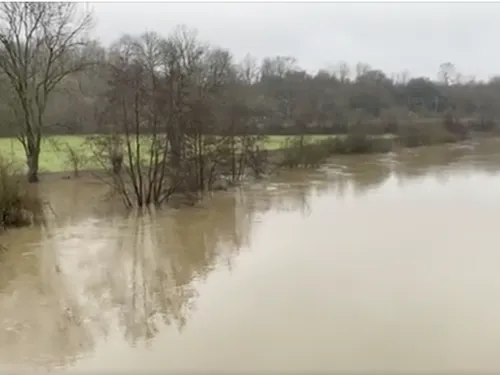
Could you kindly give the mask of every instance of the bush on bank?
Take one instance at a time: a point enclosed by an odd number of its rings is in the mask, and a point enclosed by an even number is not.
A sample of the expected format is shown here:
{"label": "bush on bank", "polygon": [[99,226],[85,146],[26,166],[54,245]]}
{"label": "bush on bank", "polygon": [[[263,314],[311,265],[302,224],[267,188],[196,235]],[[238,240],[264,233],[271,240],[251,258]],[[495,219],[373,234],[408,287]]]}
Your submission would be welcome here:
{"label": "bush on bank", "polygon": [[437,122],[425,124],[389,124],[385,129],[390,129],[391,133],[376,135],[371,135],[364,125],[358,124],[351,127],[346,135],[340,135],[314,142],[305,142],[296,137],[287,141],[282,145],[281,165],[287,167],[314,167],[330,156],[341,154],[354,154],[385,153],[390,152],[400,147],[409,148],[437,144],[458,142],[467,138],[469,133],[467,128],[446,116],[442,122]]}
{"label": "bush on bank", "polygon": [[0,228],[15,227],[19,227],[29,225],[37,218],[41,215],[43,209],[42,202],[36,194],[30,191],[30,186],[25,182],[26,178],[20,169],[16,167],[13,163],[0,156]]}

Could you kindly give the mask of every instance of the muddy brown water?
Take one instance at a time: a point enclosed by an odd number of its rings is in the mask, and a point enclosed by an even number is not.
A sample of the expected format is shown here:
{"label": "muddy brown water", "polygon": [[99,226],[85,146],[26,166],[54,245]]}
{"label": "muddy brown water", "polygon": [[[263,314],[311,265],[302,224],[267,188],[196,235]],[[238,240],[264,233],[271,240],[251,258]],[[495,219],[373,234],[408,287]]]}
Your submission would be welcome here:
{"label": "muddy brown water", "polygon": [[389,155],[334,158],[318,171],[288,171],[270,179],[229,192],[218,193],[198,207],[166,210],[139,217],[115,212],[102,200],[103,188],[87,181],[50,179],[39,185],[40,193],[50,201],[54,212],[44,227],[7,231],[0,239],[9,250],[0,255],[0,371],[15,373],[58,371],[63,373],[144,372],[225,372],[254,373],[315,371],[330,372],[500,372],[500,223],[500,141],[483,141],[474,143],[408,150]]}

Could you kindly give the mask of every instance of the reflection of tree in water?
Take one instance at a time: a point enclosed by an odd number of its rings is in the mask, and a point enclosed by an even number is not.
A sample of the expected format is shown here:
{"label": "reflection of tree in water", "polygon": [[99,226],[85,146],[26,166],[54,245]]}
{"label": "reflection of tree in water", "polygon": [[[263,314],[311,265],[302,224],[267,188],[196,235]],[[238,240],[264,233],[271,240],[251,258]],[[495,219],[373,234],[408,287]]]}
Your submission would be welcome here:
{"label": "reflection of tree in water", "polygon": [[285,194],[283,191],[278,193],[269,195],[270,205],[274,211],[294,212],[295,211],[300,212],[301,216],[306,216],[310,214],[311,210],[310,205],[310,199],[312,190],[310,184],[309,186],[304,184],[305,185],[298,185],[288,189]]}
{"label": "reflection of tree in water", "polygon": [[455,174],[477,173],[478,170],[486,173],[497,174],[500,170],[500,148],[498,142],[487,141],[472,145],[467,144],[459,145],[444,145],[402,150],[396,153],[384,155],[350,155],[346,157],[333,158],[325,168],[325,178],[315,187],[319,194],[331,194],[341,198],[350,191],[356,195],[365,194],[371,190],[385,183],[391,176],[395,177],[400,185],[409,182],[427,177],[431,177],[444,184]]}
{"label": "reflection of tree in water", "polygon": [[50,177],[41,184],[35,187],[39,189],[41,197],[49,204],[48,210],[55,225],[63,226],[74,225],[90,217],[107,218],[118,212],[124,213],[123,205],[120,201],[110,199],[110,191],[108,186],[100,181],[88,176],[82,176],[81,178],[75,179],[63,179],[56,177]]}
{"label": "reflection of tree in water", "polygon": [[96,308],[94,314],[108,315],[108,320],[99,322],[101,332],[105,335],[113,324],[121,327],[129,341],[146,340],[154,337],[162,325],[174,324],[179,328],[183,328],[189,313],[193,307],[196,294],[196,287],[193,281],[199,281],[206,277],[207,273],[219,264],[229,265],[236,252],[247,244],[252,218],[252,213],[238,194],[221,194],[213,198],[205,208],[193,207],[176,211],[131,215],[128,219],[117,231],[116,237],[100,249],[98,256],[91,256],[92,265],[83,263],[79,265],[87,270],[93,269],[82,282],[85,286],[85,299],[93,298]]}
{"label": "reflection of tree in water", "polygon": [[[174,212],[131,216],[125,226],[120,229],[120,238],[115,241],[115,246],[106,250],[104,257],[96,258],[94,262],[107,265],[104,272],[94,272],[87,281],[86,293],[96,299],[100,297],[99,303],[100,309],[115,310],[120,318],[118,324],[125,329],[126,336],[132,341],[152,338],[162,325],[176,324],[179,329],[183,327],[196,299],[196,287],[193,282],[205,279],[208,273],[219,266],[231,266],[231,260],[240,249],[248,245],[253,217],[257,206],[259,211],[270,209],[297,209],[307,205],[307,191],[306,187],[275,195],[265,190],[250,192],[239,191],[229,194],[220,194],[213,197],[204,208],[185,208]],[[264,208],[261,202],[268,202],[268,207]],[[99,269],[96,263],[94,269]]]}
{"label": "reflection of tree in water", "polygon": [[205,208],[193,208],[182,210],[168,217],[169,223],[166,230],[161,233],[162,241],[167,247],[179,249],[172,254],[176,264],[185,264],[187,277],[202,279],[206,277],[208,271],[216,264],[220,263],[223,259],[230,267],[230,259],[234,257],[236,251],[248,245],[249,237],[254,211],[251,207],[247,207],[248,202],[245,196],[237,192],[228,194],[214,195]]}
{"label": "reflection of tree in water", "polygon": [[398,184],[410,183],[417,179],[428,177],[434,178],[441,183],[446,183],[456,174],[465,175],[480,172],[497,175],[500,171],[500,142],[496,140],[483,140],[479,142],[459,144],[443,145],[402,150],[398,152],[384,155],[350,155],[346,157],[333,158],[325,168],[326,176],[317,187],[319,194],[333,194],[341,198],[352,189],[353,194],[364,194],[373,188],[377,188],[393,175],[398,180]]}
{"label": "reflection of tree in water", "polygon": [[[175,250],[157,236],[157,218],[155,214],[136,216],[131,224],[132,238],[126,239],[132,254],[132,261],[127,274],[129,279],[127,283],[131,288],[125,291],[125,299],[120,314],[126,335],[132,341],[139,339],[151,339],[158,331],[158,324],[170,324],[175,323],[182,327],[185,323],[192,301],[195,296],[195,291],[191,285],[192,273],[191,275],[189,263],[179,262],[175,255],[181,249]],[[203,253],[213,251],[205,246],[198,250]]]}
{"label": "reflection of tree in water", "polygon": [[258,212],[263,212],[271,210],[277,212],[288,212],[295,211],[300,212],[301,216],[306,216],[310,214],[310,199],[313,191],[313,187],[309,181],[299,183],[295,182],[285,183],[278,180],[271,183],[264,187],[259,187],[254,189],[250,188],[245,191],[245,195],[249,205],[251,207]]}
{"label": "reflection of tree in water", "polygon": [[193,280],[198,281],[205,279],[208,273],[221,266],[231,267],[231,261],[237,252],[249,244],[249,236],[257,202],[269,201],[270,205],[267,209],[299,209],[307,206],[308,191],[305,186],[300,189],[293,189],[284,193],[274,195],[265,190],[255,195],[242,191],[214,196],[205,208],[189,208],[165,215],[147,215],[131,220],[131,226],[136,229],[131,237],[125,237],[132,254],[132,268],[127,272],[131,276],[129,282],[129,296],[124,295],[127,291],[123,289],[122,294],[129,303],[124,304],[121,312],[122,322],[130,339],[134,341],[138,339],[149,339],[157,333],[160,325],[175,324],[180,329],[184,326],[197,296]]}
{"label": "reflection of tree in water", "polygon": [[350,181],[354,195],[356,196],[363,195],[383,184],[391,175],[391,167],[385,162],[380,162],[375,160],[370,163],[356,164],[347,165],[345,172]]}
{"label": "reflection of tree in water", "polygon": [[394,172],[400,183],[408,182],[428,176],[444,178],[461,160],[467,154],[467,150],[463,148],[451,147],[445,145],[441,146],[426,147],[408,150],[404,150],[395,155],[395,161]]}
{"label": "reflection of tree in water", "polygon": [[74,303],[71,294],[58,270],[55,250],[45,241],[47,237],[43,228],[34,227],[10,231],[1,236],[8,250],[0,255],[0,264],[1,286],[0,295],[2,327],[0,331],[0,363],[4,366],[8,364],[15,368],[30,366],[64,365],[72,358],[91,347],[92,343],[91,338],[82,321],[82,315],[78,305]]}
{"label": "reflection of tree in water", "polygon": [[4,292],[1,296],[4,334],[0,338],[0,346],[18,351],[18,358],[6,349],[4,362],[42,361],[63,364],[92,349],[99,337],[104,337],[117,329],[131,342],[146,341],[154,336],[164,325],[172,325],[182,328],[194,306],[198,282],[202,282],[210,271],[222,267],[231,267],[232,260],[239,250],[248,246],[251,229],[256,213],[270,210],[306,210],[310,189],[306,183],[279,191],[243,188],[233,193],[221,193],[208,200],[205,207],[195,207],[124,217],[89,218],[76,224],[52,229],[48,236],[39,228],[22,229],[13,237],[17,251],[10,251],[2,257],[0,282]]}
{"label": "reflection of tree in water", "polygon": [[477,153],[466,158],[467,164],[470,170],[475,171],[481,171],[487,174],[492,175],[497,175],[500,171],[500,144],[496,143],[496,149],[491,149],[490,147],[480,148]]}
{"label": "reflection of tree in water", "polygon": [[350,176],[348,176],[343,172],[344,168],[340,168],[337,166],[335,166],[330,174],[325,176],[326,177],[317,184],[316,183],[315,189],[318,195],[332,195],[340,199],[344,198],[349,192],[351,188]]}
{"label": "reflection of tree in water", "polygon": [[356,196],[362,195],[367,193],[372,189],[376,188],[385,182],[391,175],[391,165],[385,159],[372,155],[361,155],[357,156],[340,157],[332,161],[330,168],[337,172],[334,174],[330,173],[330,177],[327,179],[328,183],[323,185],[318,189],[320,194],[326,193],[330,194],[334,194],[340,197],[345,196],[347,192],[351,191]]}
{"label": "reflection of tree in water", "polygon": [[261,188],[256,188],[254,194],[258,195],[261,208],[288,211],[300,211],[302,215],[308,215],[311,209],[310,200],[315,195],[333,195],[340,198],[344,197],[348,192],[352,192],[356,195],[364,194],[384,183],[391,175],[391,169],[390,164],[373,157],[369,159],[364,155],[360,157],[352,156],[335,160],[318,171],[309,171],[305,170],[289,172],[278,178],[273,178],[264,195]]}

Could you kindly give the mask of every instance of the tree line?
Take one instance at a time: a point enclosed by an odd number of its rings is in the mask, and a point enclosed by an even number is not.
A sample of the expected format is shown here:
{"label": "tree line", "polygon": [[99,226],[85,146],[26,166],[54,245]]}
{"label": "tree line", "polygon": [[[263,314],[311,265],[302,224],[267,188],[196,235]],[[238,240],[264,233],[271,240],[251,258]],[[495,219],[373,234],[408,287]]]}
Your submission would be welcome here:
{"label": "tree line", "polygon": [[346,133],[352,124],[368,124],[368,132],[389,132],[397,124],[426,119],[439,119],[446,115],[466,119],[479,129],[493,128],[498,115],[495,101],[500,95],[500,79],[494,78],[487,82],[464,79],[450,62],[440,65],[438,81],[423,77],[410,78],[408,73],[389,75],[362,62],[350,67],[345,61],[312,74],[302,69],[295,58],[287,56],[266,57],[261,62],[249,54],[239,61],[229,50],[203,42],[194,29],[179,25],[167,37],[151,31],[138,35],[125,35],[107,48],[88,36],[93,24],[92,14],[83,12],[76,3],[27,3],[1,3],[0,8],[0,107],[1,113],[0,136],[17,137],[25,149],[29,181],[38,182],[38,163],[43,135],[52,134],[85,134],[94,153],[116,173],[125,162],[130,177],[134,182],[135,195],[141,195],[146,202],[170,194],[163,184],[157,185],[172,168],[185,172],[187,163],[195,170],[199,188],[210,183],[211,173],[222,165],[229,166],[234,177],[251,160],[258,165],[258,136],[271,134]]}

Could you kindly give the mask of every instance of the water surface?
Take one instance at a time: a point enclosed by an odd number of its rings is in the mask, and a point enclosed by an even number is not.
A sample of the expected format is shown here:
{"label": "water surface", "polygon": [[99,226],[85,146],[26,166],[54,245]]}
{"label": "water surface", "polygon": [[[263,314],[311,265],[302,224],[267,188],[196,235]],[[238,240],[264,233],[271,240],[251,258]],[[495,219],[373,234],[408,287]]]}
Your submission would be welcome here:
{"label": "water surface", "polygon": [[217,194],[198,207],[167,210],[138,217],[114,212],[101,197],[105,190],[98,185],[79,180],[49,180],[41,184],[40,191],[50,202],[54,213],[45,227],[11,230],[0,238],[9,251],[0,255],[0,318],[4,322],[0,334],[0,370],[60,370],[72,372],[263,372],[405,372],[500,371],[500,257],[498,227],[500,207],[500,141],[407,150],[391,155],[334,158],[318,171],[287,171],[268,181]]}

